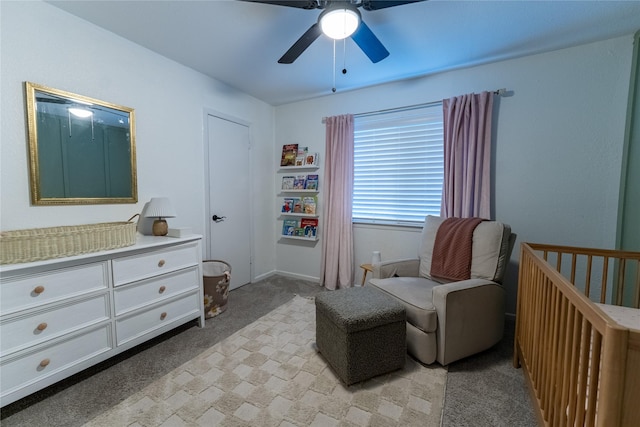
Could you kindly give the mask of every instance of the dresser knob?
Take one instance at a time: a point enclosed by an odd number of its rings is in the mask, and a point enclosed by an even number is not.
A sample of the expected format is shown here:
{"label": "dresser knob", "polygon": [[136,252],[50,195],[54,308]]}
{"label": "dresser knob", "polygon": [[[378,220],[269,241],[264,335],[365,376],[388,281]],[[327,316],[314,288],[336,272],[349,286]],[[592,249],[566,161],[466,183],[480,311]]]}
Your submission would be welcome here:
{"label": "dresser knob", "polygon": [[49,365],[50,363],[50,359],[46,358],[48,359],[44,359],[40,362],[39,367],[43,368]]}
{"label": "dresser knob", "polygon": [[165,260],[161,259],[158,263],[158,267],[163,267],[165,264]]}
{"label": "dresser knob", "polygon": [[164,320],[166,318],[167,314],[168,313],[165,312],[161,313],[160,318],[160,320]]}
{"label": "dresser knob", "polygon": [[37,295],[41,294],[45,290],[44,286],[39,285],[34,288],[33,293],[35,293]]}
{"label": "dresser knob", "polygon": [[163,285],[164,286],[160,286],[159,291],[159,293],[163,293],[166,289],[167,288]]}
{"label": "dresser knob", "polygon": [[36,329],[39,331],[43,331],[47,328],[48,324],[44,322],[38,325]]}

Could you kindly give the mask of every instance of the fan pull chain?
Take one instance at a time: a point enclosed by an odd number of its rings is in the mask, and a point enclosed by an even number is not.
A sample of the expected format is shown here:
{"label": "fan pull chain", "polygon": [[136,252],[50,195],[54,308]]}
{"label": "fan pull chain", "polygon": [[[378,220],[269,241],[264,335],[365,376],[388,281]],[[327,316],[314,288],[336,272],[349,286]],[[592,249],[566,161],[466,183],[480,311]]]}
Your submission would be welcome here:
{"label": "fan pull chain", "polygon": [[343,39],[343,65],[342,74],[346,74],[347,73],[346,64],[346,39],[347,38]]}
{"label": "fan pull chain", "polygon": [[334,38],[333,43],[333,65],[332,69],[333,75],[333,83],[332,92],[335,93],[336,91],[336,41]]}

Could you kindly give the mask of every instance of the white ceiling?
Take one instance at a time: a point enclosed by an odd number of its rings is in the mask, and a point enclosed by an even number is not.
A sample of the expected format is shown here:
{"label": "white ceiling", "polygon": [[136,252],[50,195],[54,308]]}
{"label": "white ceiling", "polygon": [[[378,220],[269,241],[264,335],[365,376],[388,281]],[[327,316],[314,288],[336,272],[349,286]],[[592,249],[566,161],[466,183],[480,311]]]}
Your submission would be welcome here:
{"label": "white ceiling", "polygon": [[[372,64],[352,40],[336,43],[336,89],[342,91],[464,67],[554,50],[575,45],[631,34],[640,29],[640,1],[474,1],[432,0],[373,11],[360,10],[364,21],[390,52],[390,56],[376,64]],[[278,105],[329,94],[333,86],[333,42],[324,36],[320,36],[292,65],[278,64],[277,60],[316,21],[320,11],[228,0],[200,1],[63,1],[51,0],[49,3],[158,53],[239,89],[272,105]],[[341,71],[345,65],[348,71],[344,76]]]}

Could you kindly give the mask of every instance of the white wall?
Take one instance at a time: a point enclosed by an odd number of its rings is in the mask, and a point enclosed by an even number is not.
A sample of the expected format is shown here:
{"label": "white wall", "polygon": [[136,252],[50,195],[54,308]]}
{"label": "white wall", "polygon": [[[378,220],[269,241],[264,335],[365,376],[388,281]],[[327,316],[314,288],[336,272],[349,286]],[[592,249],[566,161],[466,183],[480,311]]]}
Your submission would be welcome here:
{"label": "white wall", "polygon": [[[358,113],[435,101],[466,93],[507,88],[514,96],[496,99],[499,104],[494,146],[495,191],[494,204],[495,218],[511,225],[518,238],[518,243],[525,241],[608,248],[614,248],[624,131],[632,54],[633,36],[629,36],[552,52],[354,91],[335,94],[316,99],[276,107],[276,150],[284,143],[298,142],[324,153],[324,130],[321,117],[349,113]],[[356,282],[360,279],[359,263],[370,261],[371,250],[381,250],[383,260],[415,255],[419,235],[415,232],[369,226],[355,228],[355,258]],[[279,243],[277,247],[277,270],[318,277],[320,263],[320,243],[311,250],[300,250],[295,246]],[[506,282],[508,297],[507,312],[515,312],[518,248],[516,246]]]}
{"label": "white wall", "polygon": [[[0,226],[2,230],[126,220],[141,210],[144,203],[154,196],[168,196],[174,204],[178,217],[170,220],[170,225],[191,227],[197,233],[204,234],[206,217],[205,204],[203,110],[210,109],[251,123],[252,163],[255,207],[254,274],[259,276],[273,271],[275,263],[274,248],[274,223],[269,219],[274,209],[273,188],[263,188],[263,182],[270,182],[273,175],[273,107],[208,77],[176,63],[45,3],[39,2],[1,2],[1,116]],[[135,204],[79,206],[30,206],[29,181],[23,81],[28,81],[134,108],[136,115],[136,136],[139,203]]]}

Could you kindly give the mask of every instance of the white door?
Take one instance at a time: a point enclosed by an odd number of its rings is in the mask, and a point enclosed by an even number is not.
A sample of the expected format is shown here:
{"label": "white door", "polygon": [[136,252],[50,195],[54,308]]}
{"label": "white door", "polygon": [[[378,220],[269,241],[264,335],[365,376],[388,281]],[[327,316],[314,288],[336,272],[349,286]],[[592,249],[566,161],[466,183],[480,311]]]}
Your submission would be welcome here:
{"label": "white door", "polygon": [[208,113],[207,118],[209,194],[208,215],[209,227],[208,260],[224,260],[232,266],[230,290],[251,282],[251,228],[252,220],[250,200],[250,151],[249,126],[240,122]]}

